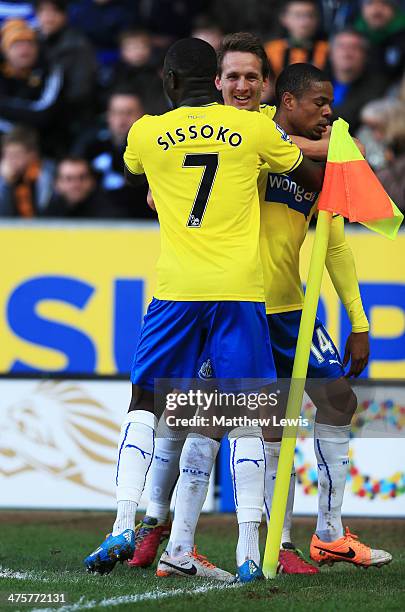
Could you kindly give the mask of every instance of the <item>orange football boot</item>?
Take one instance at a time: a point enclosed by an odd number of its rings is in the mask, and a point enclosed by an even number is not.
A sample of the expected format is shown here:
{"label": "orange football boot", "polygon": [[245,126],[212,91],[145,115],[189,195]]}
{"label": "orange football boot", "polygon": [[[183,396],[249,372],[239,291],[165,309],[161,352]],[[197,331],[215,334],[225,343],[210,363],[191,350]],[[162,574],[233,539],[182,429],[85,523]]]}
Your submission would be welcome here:
{"label": "orange football boot", "polygon": [[337,540],[330,542],[323,542],[315,533],[312,538],[310,548],[310,555],[311,559],[321,565],[325,564],[332,565],[337,562],[347,562],[362,567],[367,568],[371,566],[380,567],[389,563],[392,559],[391,554],[385,551],[373,549],[359,541],[358,537],[350,532],[348,527],[346,527],[345,535]]}

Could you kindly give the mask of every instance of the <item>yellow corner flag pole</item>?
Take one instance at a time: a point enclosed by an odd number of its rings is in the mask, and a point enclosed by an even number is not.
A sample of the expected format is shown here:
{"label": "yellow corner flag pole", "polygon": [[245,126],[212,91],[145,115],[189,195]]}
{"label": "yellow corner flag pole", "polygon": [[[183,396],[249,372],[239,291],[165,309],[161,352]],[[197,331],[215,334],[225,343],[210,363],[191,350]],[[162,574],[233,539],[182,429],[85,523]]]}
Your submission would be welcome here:
{"label": "yellow corner flag pole", "polygon": [[263,571],[266,578],[274,578],[276,574],[290,480],[290,476],[293,464],[299,418],[305,386],[310,351],[323,273],[328,245],[332,215],[330,212],[319,211],[309,270],[307,285],[298,337],[286,412],[286,419],[294,419],[297,424],[284,427],[278,466],[263,563]]}

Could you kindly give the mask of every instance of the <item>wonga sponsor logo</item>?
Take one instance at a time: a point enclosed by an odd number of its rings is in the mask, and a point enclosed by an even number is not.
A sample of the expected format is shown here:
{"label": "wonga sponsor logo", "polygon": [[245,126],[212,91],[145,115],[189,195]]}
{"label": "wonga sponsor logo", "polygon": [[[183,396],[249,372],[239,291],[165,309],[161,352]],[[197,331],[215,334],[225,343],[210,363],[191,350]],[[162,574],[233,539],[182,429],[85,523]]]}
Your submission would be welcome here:
{"label": "wonga sponsor logo", "polygon": [[268,173],[267,183],[265,197],[266,202],[271,202],[284,203],[289,207],[303,214],[307,218],[313,206],[318,195],[318,192],[311,192],[307,191],[286,175]]}

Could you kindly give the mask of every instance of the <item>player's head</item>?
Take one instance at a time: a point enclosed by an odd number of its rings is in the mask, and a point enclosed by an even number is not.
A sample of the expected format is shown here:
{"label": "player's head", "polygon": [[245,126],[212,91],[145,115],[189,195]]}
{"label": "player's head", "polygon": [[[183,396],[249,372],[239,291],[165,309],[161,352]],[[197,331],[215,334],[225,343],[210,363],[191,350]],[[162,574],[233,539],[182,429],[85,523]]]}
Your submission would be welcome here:
{"label": "player's head", "polygon": [[116,90],[111,93],[108,102],[106,119],[112,140],[117,144],[121,144],[126,138],[129,130],[133,123],[134,123],[143,116],[144,110],[141,98],[135,93],[129,89],[122,88]]}
{"label": "player's head", "polygon": [[225,104],[234,106],[239,109],[258,110],[263,91],[268,83],[270,69],[268,59],[262,44],[258,38],[249,32],[239,32],[225,36],[218,54],[218,72],[215,82],[217,89],[221,91]]}
{"label": "player's head", "polygon": [[275,91],[278,110],[289,123],[289,133],[305,136],[312,139],[320,139],[325,131],[329,123],[332,112],[331,107],[333,100],[333,87],[328,77],[319,69],[308,63],[298,63],[289,66],[280,74],[276,82]]}
{"label": "player's head", "polygon": [[40,32],[46,37],[52,36],[57,33],[65,27],[68,21],[68,9],[66,0],[37,0],[35,4],[36,10],[36,16],[38,20]]}
{"label": "player's head", "polygon": [[89,197],[96,187],[96,179],[93,171],[89,163],[86,159],[73,156],[62,158],[58,165],[55,183],[55,190],[57,194],[63,196],[68,205],[74,207]]}
{"label": "player's head", "polygon": [[17,126],[9,132],[2,135],[0,142],[2,152],[1,157],[1,161],[12,167],[15,177],[22,177],[32,163],[38,162],[39,156],[39,143],[37,133],[26,126]]}
{"label": "player's head", "polygon": [[178,106],[186,97],[194,97],[211,96],[215,91],[214,82],[217,65],[215,52],[212,46],[205,41],[195,38],[179,39],[168,50],[165,57],[163,71],[163,83],[165,92],[174,106]]}
{"label": "player's head", "polygon": [[284,28],[287,30],[289,37],[297,41],[304,41],[312,38],[315,36],[319,23],[319,18],[318,3],[314,0],[288,0],[283,6],[280,16],[280,21]]}
{"label": "player's head", "polygon": [[1,50],[7,63],[12,67],[14,71],[28,71],[33,68],[37,60],[39,49],[38,41],[35,31],[22,19],[9,19],[3,25],[1,29]]}
{"label": "player's head", "polygon": [[398,8],[399,3],[393,0],[362,0],[361,5],[361,13],[364,20],[371,30],[379,30],[388,26],[394,18],[399,7]]}

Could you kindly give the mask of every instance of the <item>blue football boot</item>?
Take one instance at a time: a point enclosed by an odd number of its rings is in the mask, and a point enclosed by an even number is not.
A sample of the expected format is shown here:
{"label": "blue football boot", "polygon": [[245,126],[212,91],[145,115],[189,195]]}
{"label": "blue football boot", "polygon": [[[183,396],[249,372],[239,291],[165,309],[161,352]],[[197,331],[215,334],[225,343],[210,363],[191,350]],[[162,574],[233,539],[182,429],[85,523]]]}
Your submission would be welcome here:
{"label": "blue football boot", "polygon": [[108,535],[102,544],[84,560],[84,564],[88,572],[94,573],[105,574],[110,573],[118,561],[122,562],[132,558],[135,550],[135,535],[133,530],[128,529],[116,536]]}
{"label": "blue football boot", "polygon": [[235,582],[238,583],[247,583],[252,582],[256,580],[264,579],[264,575],[260,567],[252,560],[246,560],[242,565],[238,567],[238,571],[236,575]]}

